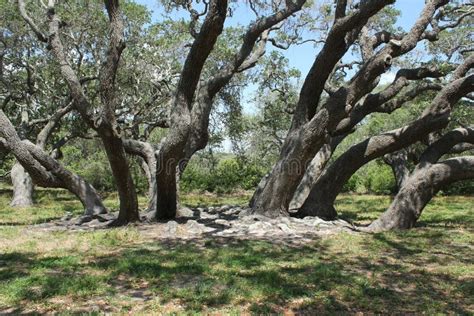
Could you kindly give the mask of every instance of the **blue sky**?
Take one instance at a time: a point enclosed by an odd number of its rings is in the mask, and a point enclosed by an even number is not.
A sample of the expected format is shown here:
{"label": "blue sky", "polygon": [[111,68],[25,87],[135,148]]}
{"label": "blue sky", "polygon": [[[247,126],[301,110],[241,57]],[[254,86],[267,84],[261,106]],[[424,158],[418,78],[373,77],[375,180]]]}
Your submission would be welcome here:
{"label": "blue sky", "polygon": [[[310,43],[306,44],[292,47],[286,51],[284,51],[285,56],[289,59],[290,65],[300,70],[303,76],[307,73],[312,64],[317,53],[317,49]],[[424,4],[424,0],[396,0],[395,7],[401,11],[401,15],[397,21],[397,25],[405,29],[409,29],[414,23],[422,9]],[[241,9],[240,11],[236,12],[231,20],[229,20],[229,24],[239,24],[247,25],[253,16],[249,10]],[[153,13],[153,19],[158,20],[160,17],[162,10],[158,4],[158,0],[135,0],[139,3],[147,6]],[[182,13],[176,13],[180,16],[187,18],[189,15]],[[391,76],[389,73],[383,81],[387,80]]]}
{"label": "blue sky", "polygon": [[[289,61],[290,66],[299,69],[303,79],[313,63],[318,50],[310,43],[294,46],[287,50],[282,51]],[[410,29],[413,24],[416,20],[424,5],[424,0],[397,0],[395,6],[401,12],[396,25],[406,30]],[[235,12],[233,18],[226,20],[226,25],[233,25],[237,24],[248,25],[254,17],[253,13],[249,9],[242,8]],[[244,113],[251,114],[256,113],[257,109],[255,105],[252,101],[256,91],[256,86],[250,85],[243,94],[242,104]],[[158,4],[158,0],[134,0],[139,3],[147,6],[153,13],[153,20],[159,20],[163,11]],[[382,75],[381,84],[385,84],[392,81],[396,74],[390,72]],[[231,140],[225,139],[222,144],[222,150],[226,152],[231,152]],[[177,18],[183,17],[187,19],[190,16],[185,12],[177,13]]]}

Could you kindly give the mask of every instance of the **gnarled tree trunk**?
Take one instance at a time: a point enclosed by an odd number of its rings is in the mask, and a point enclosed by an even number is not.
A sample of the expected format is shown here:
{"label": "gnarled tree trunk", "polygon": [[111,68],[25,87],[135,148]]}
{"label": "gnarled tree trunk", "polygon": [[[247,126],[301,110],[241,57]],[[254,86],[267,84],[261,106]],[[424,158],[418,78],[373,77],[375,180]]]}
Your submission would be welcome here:
{"label": "gnarled tree trunk", "polygon": [[312,187],[319,177],[323,171],[332,156],[333,153],[338,144],[344,139],[344,136],[340,136],[331,139],[328,144],[323,145],[323,146],[313,159],[305,172],[303,178],[297,188],[289,207],[290,210],[296,210],[300,208],[308,196],[310,192]]}
{"label": "gnarled tree trunk", "polygon": [[[334,23],[329,31],[324,44],[303,83],[293,118],[292,125],[283,145],[279,159],[268,176],[265,186],[258,194],[253,196],[251,207],[257,212],[272,217],[289,215],[289,205],[297,188],[303,177],[305,171],[316,154],[326,142],[327,137],[347,114],[348,109],[370,91],[377,77],[385,71],[387,62],[384,54],[374,58],[368,66],[363,67],[347,87],[342,87],[331,93],[326,101],[320,104],[322,94],[337,64],[357,38],[363,26],[367,23],[368,19],[393,1],[364,1],[357,9],[346,15],[346,8],[347,2],[338,2],[336,10]],[[393,49],[387,48],[387,54],[395,53]]]}
{"label": "gnarled tree trunk", "polygon": [[16,162],[13,166],[11,170],[11,179],[13,187],[13,195],[12,200],[10,204],[13,207],[28,207],[33,205],[34,201],[33,197],[34,189],[32,180],[30,176],[19,162]]}
{"label": "gnarled tree trunk", "polygon": [[409,176],[410,172],[407,166],[408,160],[408,155],[405,149],[391,154],[388,154],[383,157],[384,162],[390,166],[392,170],[396,182],[397,188],[397,192],[401,188],[406,180]]}
{"label": "gnarled tree trunk", "polygon": [[450,159],[431,165],[431,164],[417,168],[409,178],[396,196],[390,206],[381,216],[368,227],[368,230],[375,232],[393,229],[405,229],[412,228],[419,218],[424,208],[436,193],[443,187],[454,182],[474,178],[474,157],[462,157]]}
{"label": "gnarled tree trunk", "polygon": [[156,212],[157,193],[156,180],[156,173],[157,163],[155,155],[155,151],[151,143],[130,139],[123,139],[122,141],[125,151],[129,154],[135,155],[140,157],[141,161],[141,167],[145,173],[149,185],[148,192],[148,199],[149,199],[147,208],[148,212]]}
{"label": "gnarled tree trunk", "polygon": [[170,118],[170,130],[166,138],[162,141],[161,146],[157,153],[157,169],[156,173],[157,197],[156,213],[152,215],[157,219],[171,219],[176,216],[177,204],[177,169],[179,165],[185,158],[185,148],[191,129],[191,113],[192,105],[203,67],[217,40],[218,36],[222,33],[224,24],[226,17],[228,4],[227,0],[216,0],[210,2],[206,17],[199,32],[196,36],[184,64],[173,102],[173,107]]}
{"label": "gnarled tree trunk", "polygon": [[41,148],[26,140],[21,140],[13,126],[4,113],[0,109],[0,135],[4,138],[0,138],[0,149],[10,151],[30,175],[34,183],[43,187],[64,188],[68,190],[79,198],[84,207],[86,214],[98,214],[107,212],[107,211],[95,189],[80,177],[64,168],[61,164],[44,152]]}
{"label": "gnarled tree trunk", "polygon": [[[318,216],[327,219],[333,219],[338,215],[333,205],[336,198],[343,186],[358,169],[372,160],[420,141],[430,133],[445,127],[448,123],[452,107],[460,98],[474,89],[474,74],[454,80],[441,90],[427,109],[422,113],[421,117],[404,127],[369,138],[353,146],[343,154],[327,168],[314,185],[307,199],[297,213],[297,217],[312,216]],[[465,61],[470,64],[472,61]]]}
{"label": "gnarled tree trunk", "polygon": [[422,211],[426,205],[441,188],[453,182],[474,178],[474,156],[468,156],[453,158],[437,163],[438,160],[445,154],[451,151],[457,144],[466,143],[474,144],[474,128],[459,128],[449,132],[428,147],[420,157],[420,162],[395,197],[389,208],[375,221],[369,226],[368,230],[373,231],[380,231],[392,229],[405,229],[413,227],[420,216]]}
{"label": "gnarled tree trunk", "polygon": [[[54,183],[48,183],[40,179],[40,185],[47,187],[55,187],[64,188],[76,195],[83,205],[85,215],[102,214],[107,213],[107,209],[103,204],[101,199],[94,187],[79,176],[69,171],[60,163],[51,157],[40,148],[28,141],[21,141],[21,146],[25,148],[36,161],[51,175],[54,180]],[[26,166],[31,166],[31,164],[27,162]]]}
{"label": "gnarled tree trunk", "polygon": [[122,139],[116,136],[106,137],[102,135],[101,136],[103,143],[112,171],[116,184],[119,196],[120,208],[118,217],[114,225],[121,225],[139,220],[138,205],[138,201],[132,176],[128,163],[124,147],[122,143]]}

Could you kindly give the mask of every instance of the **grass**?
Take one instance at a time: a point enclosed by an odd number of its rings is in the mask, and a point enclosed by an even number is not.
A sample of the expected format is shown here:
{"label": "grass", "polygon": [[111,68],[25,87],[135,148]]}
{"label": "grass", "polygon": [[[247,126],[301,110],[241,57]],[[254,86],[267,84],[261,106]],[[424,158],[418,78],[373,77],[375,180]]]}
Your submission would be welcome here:
{"label": "grass", "polygon": [[[13,210],[8,207],[8,192],[0,195],[0,312],[69,313],[97,313],[101,312],[145,314],[155,313],[272,314],[296,313],[315,314],[353,313],[388,314],[474,314],[474,278],[473,229],[474,213],[472,197],[440,197],[435,199],[424,212],[419,227],[412,230],[374,234],[338,234],[315,240],[302,246],[257,241],[229,239],[213,239],[185,241],[171,240],[158,242],[134,227],[88,232],[46,232],[30,229],[27,225],[61,217],[66,212],[80,213],[80,205],[64,192],[45,190],[38,193],[38,205],[31,209]],[[337,207],[342,217],[357,223],[366,223],[375,218],[389,203],[390,197],[344,195],[338,199]],[[190,195],[183,198],[183,203],[192,206],[216,204],[244,204],[249,195],[241,194],[236,196],[222,196]],[[116,207],[113,195],[105,201],[109,207]]]}

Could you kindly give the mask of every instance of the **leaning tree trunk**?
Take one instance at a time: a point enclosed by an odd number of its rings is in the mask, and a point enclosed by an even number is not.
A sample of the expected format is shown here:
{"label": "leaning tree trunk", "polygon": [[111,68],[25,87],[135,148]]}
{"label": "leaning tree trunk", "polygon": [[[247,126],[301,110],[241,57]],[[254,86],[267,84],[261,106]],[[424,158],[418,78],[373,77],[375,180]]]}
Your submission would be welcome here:
{"label": "leaning tree trunk", "polygon": [[368,227],[368,230],[375,232],[393,229],[407,229],[413,227],[421,215],[424,208],[436,193],[443,187],[454,182],[474,178],[474,156],[469,156],[465,157],[453,158],[434,164],[425,164],[417,168],[412,174],[398,193],[388,209],[375,221]]}
{"label": "leaning tree trunk", "polygon": [[66,169],[58,162],[46,153],[41,148],[26,140],[21,140],[15,129],[2,110],[0,110],[0,146],[0,150],[7,150],[13,154],[17,160],[29,174],[35,184],[45,187],[64,188],[76,195],[81,201],[87,214],[103,213],[107,211],[102,203],[101,199],[93,187],[76,174],[72,173]]}
{"label": "leaning tree trunk", "polygon": [[449,111],[440,113],[428,113],[417,120],[406,126],[386,133],[370,137],[363,141],[353,146],[332,163],[317,180],[310,193],[297,214],[298,217],[315,216],[330,220],[334,219],[337,215],[334,204],[336,198],[342,190],[344,185],[357,170],[367,163],[388,153],[399,150],[420,140],[426,135],[435,130],[445,127],[449,120]]}
{"label": "leaning tree trunk", "polygon": [[[21,165],[18,161],[14,165],[11,172],[11,176],[13,187],[13,196],[11,206],[25,207],[33,205],[34,201],[33,199],[34,187],[31,177]],[[36,145],[44,150],[46,144],[52,133],[59,123],[62,117],[71,111],[72,107],[70,103],[64,107],[58,109],[49,119],[47,123],[38,134],[36,140]]]}
{"label": "leaning tree trunk", "polygon": [[304,175],[303,178],[297,188],[289,207],[290,210],[296,210],[301,207],[308,196],[310,192],[312,187],[322,173],[327,164],[332,156],[335,149],[339,143],[343,140],[345,136],[340,136],[331,139],[328,144],[325,144],[316,155],[311,162]]}
{"label": "leaning tree trunk", "polygon": [[[100,214],[107,213],[107,209],[103,204],[101,198],[93,186],[87,182],[82,178],[66,169],[62,164],[47,154],[39,147],[28,141],[20,141],[17,146],[21,146],[26,149],[35,160],[40,163],[43,168],[49,173],[50,173],[55,180],[53,183],[49,183],[43,179],[38,179],[41,185],[47,187],[56,187],[65,188],[76,196],[81,202],[84,208],[84,214],[87,215]],[[27,166],[32,166],[32,164],[27,161],[21,161]],[[16,157],[19,159],[28,160],[28,157]],[[36,170],[27,170],[30,174]]]}
{"label": "leaning tree trunk", "polygon": [[[311,137],[312,129],[298,129],[289,133],[285,140],[279,159],[266,179],[265,184],[261,190],[256,190],[251,200],[250,206],[257,212],[270,217],[289,216],[289,206],[295,192],[304,175],[312,159],[324,144],[325,137]],[[322,130],[315,133],[322,134]]]}
{"label": "leaning tree trunk", "polygon": [[32,206],[34,202],[33,198],[34,188],[32,180],[30,176],[23,167],[20,163],[16,162],[13,166],[11,170],[11,177],[13,188],[13,197],[10,205],[13,207],[27,207]]}

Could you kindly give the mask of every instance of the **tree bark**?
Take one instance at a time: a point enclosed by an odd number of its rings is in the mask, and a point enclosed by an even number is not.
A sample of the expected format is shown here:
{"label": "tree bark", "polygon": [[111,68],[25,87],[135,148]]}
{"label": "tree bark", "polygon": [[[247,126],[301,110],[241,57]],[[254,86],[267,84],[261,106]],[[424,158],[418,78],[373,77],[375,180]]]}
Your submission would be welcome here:
{"label": "tree bark", "polygon": [[85,215],[100,214],[107,213],[107,210],[103,204],[101,199],[94,187],[79,176],[71,172],[62,166],[63,165],[51,157],[39,147],[28,141],[22,141],[21,146],[28,150],[35,160],[39,162],[45,170],[55,178],[58,184],[56,187],[65,188],[78,197],[84,207],[84,211]]}
{"label": "tree bark", "polygon": [[345,15],[345,5],[339,8],[333,25],[327,36],[323,47],[314,62],[302,86],[293,118],[292,125],[283,145],[278,162],[275,165],[269,175],[265,186],[258,196],[253,197],[251,207],[257,212],[272,217],[289,215],[288,209],[291,200],[310,162],[325,143],[331,131],[335,129],[339,121],[345,117],[348,106],[356,102],[372,89],[370,88],[375,80],[386,68],[383,55],[378,57],[376,67],[361,70],[355,79],[351,81],[348,88],[342,87],[330,95],[328,99],[323,104],[319,105],[320,98],[336,65],[356,39],[362,27],[367,23],[368,19],[393,1],[365,1],[360,7],[349,14]]}
{"label": "tree bark", "polygon": [[[61,22],[53,7],[47,11],[49,22],[49,30],[47,42],[55,57],[58,62],[61,73],[68,85],[74,108],[80,113],[83,120],[98,133],[103,143],[117,186],[120,202],[119,218],[112,225],[122,225],[139,219],[137,196],[121,137],[117,130],[117,122],[115,116],[115,108],[117,101],[115,83],[116,75],[122,52],[125,47],[124,36],[124,23],[118,1],[114,0],[104,0],[105,7],[109,18],[109,41],[107,51],[99,73],[99,93],[101,100],[101,106],[98,117],[93,113],[93,108],[84,90],[76,72],[69,63],[60,35],[60,28]],[[28,21],[28,15],[24,11],[22,15],[26,22],[34,29],[34,25]],[[22,5],[23,1],[19,0],[20,12]]]}
{"label": "tree bark", "polygon": [[[23,207],[32,206],[34,202],[33,196],[34,194],[34,186],[30,176],[18,161],[12,168],[11,172],[11,176],[13,187],[13,197],[10,205],[13,207]],[[72,107],[70,104],[57,110],[52,116],[45,120],[47,122],[38,134],[36,138],[36,145],[43,149],[46,147],[47,142],[53,131],[57,126],[62,117],[71,111]],[[31,122],[24,122],[25,125]]]}
{"label": "tree bark", "polygon": [[101,137],[112,171],[116,184],[118,192],[120,204],[119,214],[117,220],[112,225],[123,225],[127,223],[137,221],[139,220],[138,205],[138,201],[134,183],[123,144],[121,139],[115,135],[108,137]]}
{"label": "tree bark", "polygon": [[[424,33],[437,9],[449,2],[445,0],[436,0],[427,2],[418,19],[410,31],[398,41],[391,41],[375,53],[372,47],[371,52],[357,73],[346,85],[335,90],[331,89],[327,101],[319,105],[322,92],[327,86],[327,82],[339,61],[356,39],[369,18],[394,1],[365,1],[354,11],[346,16],[344,4],[339,10],[340,14],[336,14],[335,21],[326,38],[325,43],[308,74],[302,87],[290,130],[283,146],[279,160],[270,174],[262,193],[254,201],[252,207],[256,211],[274,217],[280,215],[288,215],[288,209],[289,203],[303,175],[303,172],[295,172],[294,168],[284,167],[289,164],[298,165],[298,171],[307,166],[309,162],[325,143],[324,139],[329,135],[337,135],[338,125],[343,119],[348,117],[359,101],[376,87],[380,77],[391,65],[393,59],[407,53],[415,48],[418,42],[425,38]],[[330,210],[327,215],[333,215],[335,210]]]}
{"label": "tree bark", "polygon": [[28,207],[32,206],[34,202],[33,195],[34,191],[33,182],[30,176],[19,162],[16,162],[13,166],[11,170],[11,179],[13,187],[13,195],[12,200],[10,204],[13,207]]}
{"label": "tree bark", "polygon": [[344,138],[344,136],[340,136],[331,139],[328,143],[324,145],[312,160],[295,192],[289,207],[290,211],[299,209],[303,204],[310,192],[312,187],[322,173],[333,154],[334,151],[337,146]]}
{"label": "tree bark", "polygon": [[468,156],[452,158],[438,163],[437,162],[442,156],[450,152],[456,145],[464,143],[474,144],[474,127],[468,128],[458,128],[447,133],[428,147],[420,157],[420,161],[413,172],[395,197],[389,208],[375,221],[368,228],[369,231],[380,231],[392,229],[407,229],[413,227],[420,216],[423,209],[436,193],[445,186],[451,183],[462,180],[474,178],[474,156]]}
{"label": "tree bark", "polygon": [[417,120],[404,127],[369,138],[353,146],[332,163],[319,178],[313,187],[307,199],[297,213],[297,217],[312,216],[318,216],[327,219],[333,219],[338,215],[333,205],[336,198],[343,186],[358,169],[370,161],[384,155],[401,149],[423,139],[430,133],[445,127],[448,123],[452,107],[460,98],[474,89],[474,74],[453,81],[441,90],[430,105]]}
{"label": "tree bark", "polygon": [[212,50],[216,42],[218,37],[222,32],[227,12],[227,0],[215,0],[210,2],[208,12],[199,32],[196,36],[185,62],[183,68],[174,99],[172,112],[170,118],[170,129],[168,134],[161,144],[160,148],[157,153],[157,169],[156,173],[157,193],[156,213],[150,215],[158,220],[165,220],[174,218],[176,216],[177,204],[177,169],[179,165],[185,158],[185,148],[191,129],[191,111],[193,101],[204,64]]}
{"label": "tree bark", "polygon": [[389,207],[381,216],[368,227],[369,231],[376,232],[394,229],[408,229],[413,227],[421,215],[424,208],[436,193],[445,186],[454,182],[474,178],[474,156],[467,156],[465,157],[453,158],[431,165],[431,164],[419,167],[413,173],[399,192]]}
{"label": "tree bark", "polygon": [[392,170],[396,182],[397,188],[397,192],[401,188],[408,177],[410,172],[407,166],[408,162],[408,155],[405,149],[391,154],[388,154],[383,157],[384,162],[390,166]]}
{"label": "tree bark", "polygon": [[85,214],[97,214],[108,212],[103,204],[100,197],[92,186],[85,181],[80,177],[64,168],[61,164],[47,154],[41,148],[26,140],[21,140],[18,135],[13,126],[4,113],[0,109],[0,135],[4,138],[0,138],[1,147],[11,152],[17,160],[30,175],[34,183],[42,187],[65,188],[78,197],[83,205],[85,210]]}
{"label": "tree bark", "polygon": [[156,173],[157,161],[156,163],[155,151],[151,143],[130,139],[123,139],[122,141],[125,151],[129,154],[135,155],[140,157],[142,161],[142,168],[146,175],[149,186],[148,191],[148,203],[147,212],[156,212],[157,194]]}
{"label": "tree bark", "polygon": [[[215,96],[229,83],[235,74],[253,67],[264,54],[270,28],[276,25],[301,9],[306,0],[298,0],[296,1],[287,1],[284,8],[268,16],[259,17],[255,22],[251,24],[243,36],[241,47],[217,73],[207,80],[207,84],[202,80],[191,107],[188,106],[190,101],[188,93],[192,92],[192,85],[178,87],[177,94],[185,92],[182,96],[182,105],[175,100],[176,113],[172,113],[172,121],[174,116],[177,123],[171,124],[172,130],[167,138],[174,143],[173,148],[169,147],[166,140],[163,147],[158,152],[159,162],[157,172],[162,172],[159,178],[163,183],[158,183],[157,187],[161,188],[157,194],[163,194],[163,198],[171,202],[163,204],[163,209],[173,208],[174,203],[170,200],[177,198],[177,185],[169,185],[173,181],[179,182],[179,177],[186,167],[189,160],[196,152],[204,148],[207,144],[209,136],[208,130],[210,113],[213,105]],[[202,65],[199,64],[204,60],[197,56],[196,53],[203,40],[212,40],[212,35],[203,33],[200,40],[198,35],[194,44],[196,51],[191,50],[187,60],[198,59],[199,63],[194,65],[192,75],[194,76]],[[178,147],[183,146],[184,138],[186,138],[182,155],[180,150],[175,151],[178,155],[164,152],[174,150]],[[156,212],[157,202],[155,197],[155,203],[150,202],[149,210],[154,210],[155,217],[160,212]],[[183,69],[182,79],[186,77],[185,73],[190,71],[186,65]],[[173,211],[170,211],[168,215],[164,214],[161,218],[173,217]],[[210,24],[206,26],[211,30],[215,27]],[[173,165],[177,166],[175,174],[173,174]],[[188,133],[187,137],[181,136]],[[186,109],[185,105],[192,110]],[[259,45],[255,48],[257,41]],[[166,190],[171,190],[167,194]]]}

